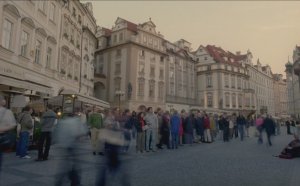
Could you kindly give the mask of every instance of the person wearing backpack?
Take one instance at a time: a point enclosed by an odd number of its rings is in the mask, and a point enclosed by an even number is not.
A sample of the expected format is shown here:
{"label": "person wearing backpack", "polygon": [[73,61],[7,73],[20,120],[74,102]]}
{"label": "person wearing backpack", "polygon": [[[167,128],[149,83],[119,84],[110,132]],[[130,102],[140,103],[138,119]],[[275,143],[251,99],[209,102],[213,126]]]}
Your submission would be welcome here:
{"label": "person wearing backpack", "polygon": [[17,118],[18,123],[20,123],[21,127],[20,135],[19,139],[17,143],[16,154],[16,156],[21,158],[24,159],[30,159],[31,157],[27,154],[29,139],[30,132],[33,127],[33,120],[31,115],[33,111],[31,107],[29,106],[25,106],[22,111]]}

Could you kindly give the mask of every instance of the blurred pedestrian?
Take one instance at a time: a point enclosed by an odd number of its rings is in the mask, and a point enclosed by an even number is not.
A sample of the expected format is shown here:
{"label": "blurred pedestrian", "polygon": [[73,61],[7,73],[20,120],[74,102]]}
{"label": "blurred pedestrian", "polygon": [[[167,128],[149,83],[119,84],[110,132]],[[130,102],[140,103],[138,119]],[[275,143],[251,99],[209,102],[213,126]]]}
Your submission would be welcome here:
{"label": "blurred pedestrian", "polygon": [[148,129],[146,131],[146,152],[149,152],[149,150],[153,150],[151,151],[156,152],[156,136],[158,129],[158,119],[157,117],[153,112],[152,106],[147,109],[147,113],[144,119],[145,119],[146,124],[148,127]]}
{"label": "blurred pedestrian", "polygon": [[170,148],[175,149],[173,148],[177,149],[178,147],[178,139],[179,135],[180,121],[180,117],[177,111],[175,110],[173,115],[170,120],[171,135],[172,147]]}
{"label": "blurred pedestrian", "polygon": [[273,121],[270,116],[271,115],[266,115],[268,116],[264,119],[263,128],[265,129],[267,136],[267,138],[269,146],[272,146],[271,137],[271,136],[275,134],[275,125]]}
{"label": "blurred pedestrian", "polygon": [[240,113],[236,120],[237,125],[241,141],[245,140],[244,139],[244,137],[245,129],[246,121],[245,117],[241,114]]}
{"label": "blurred pedestrian", "polygon": [[52,105],[48,105],[47,108],[47,110],[43,115],[41,119],[41,135],[38,144],[38,159],[37,157],[36,161],[43,161],[48,160],[49,152],[51,144],[52,132],[54,126],[57,122],[57,118],[56,114],[52,109]]}
{"label": "blurred pedestrian", "polygon": [[138,122],[135,122],[135,127],[137,132],[136,143],[136,151],[139,152],[143,153],[145,148],[145,130],[144,128],[145,124],[144,117],[144,113],[142,112],[140,112],[137,117]]}
{"label": "blurred pedestrian", "polygon": [[[1,94],[0,96],[0,173],[1,175],[2,159],[2,151],[4,147],[3,146],[7,143],[9,139],[7,139],[7,134],[9,131],[17,126],[14,115],[13,114],[10,110],[5,108],[6,102],[3,96]],[[8,142],[11,143],[13,143],[13,141]]]}
{"label": "blurred pedestrian", "polygon": [[57,127],[54,132],[55,140],[57,146],[57,150],[61,156],[66,157],[59,162],[59,166],[58,171],[61,172],[61,170],[65,171],[57,176],[55,182],[55,186],[62,186],[65,177],[68,177],[71,184],[71,186],[81,186],[80,166],[77,159],[78,157],[78,151],[80,148],[80,141],[79,139],[83,136],[88,136],[88,129],[86,125],[82,123],[80,117],[73,114],[68,114],[65,118],[61,119],[57,125]]}

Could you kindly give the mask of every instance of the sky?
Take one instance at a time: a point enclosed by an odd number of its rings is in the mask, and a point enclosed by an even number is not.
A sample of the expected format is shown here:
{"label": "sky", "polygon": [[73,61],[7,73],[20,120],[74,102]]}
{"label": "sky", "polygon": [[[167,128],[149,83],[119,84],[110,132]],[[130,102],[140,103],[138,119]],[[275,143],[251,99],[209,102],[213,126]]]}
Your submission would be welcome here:
{"label": "sky", "polygon": [[201,45],[214,45],[219,46],[226,50],[233,52],[241,51],[241,53],[246,53],[249,48],[253,55],[253,62],[256,62],[258,58],[263,65],[267,64],[271,66],[273,73],[280,73],[284,74],[285,66],[289,58],[292,62],[292,54],[296,45],[300,45],[300,2],[294,1],[88,1],[93,3],[93,12],[99,26],[108,28],[112,28],[117,18],[117,16],[137,24],[143,23],[151,19],[156,26],[156,31],[160,31],[164,38],[172,42],[182,39],[189,41],[192,45],[194,51]]}

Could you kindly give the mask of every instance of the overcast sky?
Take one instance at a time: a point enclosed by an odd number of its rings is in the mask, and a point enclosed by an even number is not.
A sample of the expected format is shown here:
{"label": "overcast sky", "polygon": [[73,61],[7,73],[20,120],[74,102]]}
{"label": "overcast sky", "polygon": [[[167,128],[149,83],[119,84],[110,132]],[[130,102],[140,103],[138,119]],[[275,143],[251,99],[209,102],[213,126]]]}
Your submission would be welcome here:
{"label": "overcast sky", "polygon": [[289,55],[291,61],[293,50],[297,44],[300,45],[300,2],[292,1],[288,2],[284,1],[271,1],[264,2],[256,1],[252,2],[242,1],[215,1],[211,2],[207,1],[129,1],[91,1],[93,4],[94,15],[97,20],[97,24],[104,27],[111,28],[118,17],[120,17],[137,24],[148,21],[150,17],[156,26],[156,31],[160,31],[167,40],[174,42],[182,38],[192,43],[193,50],[197,49],[199,45],[215,45],[232,52],[240,51],[244,54],[248,49],[252,52],[255,63],[258,57],[261,63],[265,64],[269,64],[272,68],[273,73],[284,73],[284,65],[287,61]]}

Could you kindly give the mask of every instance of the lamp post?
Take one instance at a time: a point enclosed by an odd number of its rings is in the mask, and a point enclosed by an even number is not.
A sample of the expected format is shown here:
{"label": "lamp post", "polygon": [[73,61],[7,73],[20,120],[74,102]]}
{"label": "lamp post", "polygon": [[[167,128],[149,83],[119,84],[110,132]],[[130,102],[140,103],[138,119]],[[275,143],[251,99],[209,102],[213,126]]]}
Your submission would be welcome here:
{"label": "lamp post", "polygon": [[116,96],[118,96],[119,112],[120,115],[120,109],[121,105],[120,107],[121,101],[121,96],[124,96],[125,94],[126,93],[120,90],[117,90],[115,93]]}

